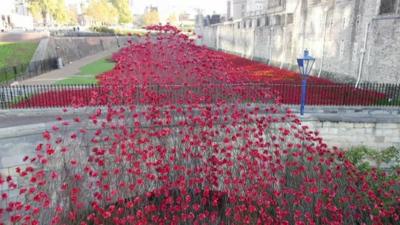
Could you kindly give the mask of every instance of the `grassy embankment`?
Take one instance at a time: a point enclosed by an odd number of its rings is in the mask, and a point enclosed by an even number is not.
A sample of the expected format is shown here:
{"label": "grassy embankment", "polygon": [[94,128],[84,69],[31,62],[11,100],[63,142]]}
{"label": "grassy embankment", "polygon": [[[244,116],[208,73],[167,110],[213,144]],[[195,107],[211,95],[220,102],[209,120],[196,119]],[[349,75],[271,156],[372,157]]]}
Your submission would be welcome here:
{"label": "grassy embankment", "polygon": [[5,81],[10,80],[22,73],[24,73],[27,66],[31,60],[34,53],[38,45],[38,42],[0,42],[0,83]]}
{"label": "grassy embankment", "polygon": [[80,68],[80,70],[79,74],[74,75],[66,79],[56,82],[56,84],[66,84],[70,85],[81,84],[94,84],[98,83],[96,77],[101,74],[105,72],[109,71],[113,69],[115,65],[115,63],[107,59],[103,59],[99,60],[84,66]]}

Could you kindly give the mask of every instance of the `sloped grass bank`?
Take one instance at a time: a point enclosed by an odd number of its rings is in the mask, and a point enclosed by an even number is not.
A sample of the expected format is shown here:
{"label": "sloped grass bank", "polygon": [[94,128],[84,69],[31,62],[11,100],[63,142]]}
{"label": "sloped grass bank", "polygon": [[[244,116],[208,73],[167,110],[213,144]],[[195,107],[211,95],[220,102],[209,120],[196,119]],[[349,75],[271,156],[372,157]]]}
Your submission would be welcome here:
{"label": "sloped grass bank", "polygon": [[39,43],[35,42],[0,42],[0,68],[12,66],[16,66],[22,64],[28,64],[32,58],[33,55]]}
{"label": "sloped grass bank", "polygon": [[56,82],[56,84],[67,84],[71,85],[78,84],[97,84],[97,80],[96,77],[101,74],[105,72],[109,71],[113,69],[115,65],[115,62],[113,62],[109,59],[105,58],[94,62],[87,65],[81,68],[79,74],[72,76],[69,78]]}

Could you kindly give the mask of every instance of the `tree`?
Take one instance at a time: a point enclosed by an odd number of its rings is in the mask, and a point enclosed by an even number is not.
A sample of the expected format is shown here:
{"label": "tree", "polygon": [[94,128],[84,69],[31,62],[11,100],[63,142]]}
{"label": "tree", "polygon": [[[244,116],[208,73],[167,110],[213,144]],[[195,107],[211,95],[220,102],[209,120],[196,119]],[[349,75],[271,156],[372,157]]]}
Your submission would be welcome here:
{"label": "tree", "polygon": [[117,9],[119,18],[119,23],[121,24],[125,24],[132,23],[133,21],[133,14],[130,8],[128,0],[111,0],[111,2],[116,9]]}
{"label": "tree", "polygon": [[70,20],[69,16],[70,16],[68,9],[66,8],[64,0],[57,0],[57,5],[54,12],[51,15],[52,17],[57,23],[62,24],[68,24]]}
{"label": "tree", "polygon": [[168,16],[170,17],[167,18],[167,22],[171,24],[171,25],[175,25],[177,22],[177,17],[175,13],[172,14]]}
{"label": "tree", "polygon": [[38,2],[31,2],[28,7],[29,7],[29,11],[30,11],[34,19],[38,21],[41,20],[43,21],[41,22],[45,22],[43,20],[41,7],[40,6]]}
{"label": "tree", "polygon": [[91,1],[88,6],[86,11],[86,15],[90,17],[94,20],[95,23],[103,25],[107,25],[116,24],[118,21],[118,12],[116,8],[109,2],[106,0],[91,0]]}
{"label": "tree", "polygon": [[30,11],[35,19],[41,20],[43,21],[43,25],[46,26],[48,21],[51,17],[56,22],[62,24],[63,24],[69,21],[68,15],[68,11],[65,5],[65,4],[64,0],[28,0],[29,5],[28,6]]}
{"label": "tree", "polygon": [[157,24],[161,21],[160,20],[158,11],[154,10],[150,10],[144,14],[144,19],[143,17],[144,23],[146,26],[151,25]]}
{"label": "tree", "polygon": [[77,13],[76,9],[69,8],[67,12],[68,14],[68,24],[73,25],[77,25],[78,23],[78,11]]}

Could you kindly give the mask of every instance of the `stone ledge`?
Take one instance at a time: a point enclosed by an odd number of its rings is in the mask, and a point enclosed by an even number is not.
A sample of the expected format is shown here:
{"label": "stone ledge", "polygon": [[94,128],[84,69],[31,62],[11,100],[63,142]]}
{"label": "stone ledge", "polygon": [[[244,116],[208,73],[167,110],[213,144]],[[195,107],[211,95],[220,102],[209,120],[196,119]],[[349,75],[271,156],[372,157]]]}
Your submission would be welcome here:
{"label": "stone ledge", "polygon": [[367,124],[376,123],[400,123],[400,115],[365,115],[343,114],[330,114],[317,113],[313,114],[310,114],[300,117],[301,120],[306,122],[309,121],[330,122],[343,123],[369,123]]}
{"label": "stone ledge", "polygon": [[[306,115],[321,114],[352,114],[374,116],[379,116],[383,115],[388,116],[400,116],[400,107],[388,107],[366,106],[306,106],[305,113]],[[49,108],[27,109],[10,109],[4,110],[0,109],[0,116],[14,115],[23,115],[35,113],[33,114],[37,115],[52,115],[62,113],[63,108],[69,109],[67,113],[74,112],[82,112],[86,113],[98,109],[98,108],[105,109],[107,108],[103,106],[92,106],[94,107],[77,108],[69,107]],[[281,105],[285,108],[290,108],[294,114],[299,114],[299,105]],[[261,105],[259,104],[252,104],[255,105]]]}

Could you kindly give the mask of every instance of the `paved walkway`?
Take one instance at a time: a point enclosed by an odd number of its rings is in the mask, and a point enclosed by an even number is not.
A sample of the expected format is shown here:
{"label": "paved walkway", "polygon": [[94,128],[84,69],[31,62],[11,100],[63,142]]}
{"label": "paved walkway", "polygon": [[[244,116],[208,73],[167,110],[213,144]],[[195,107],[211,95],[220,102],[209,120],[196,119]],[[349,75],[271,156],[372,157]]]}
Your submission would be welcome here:
{"label": "paved walkway", "polygon": [[14,31],[10,32],[4,32],[0,33],[0,41],[3,42],[11,42],[30,41],[39,41],[44,38],[46,38],[50,36],[49,32],[44,31],[42,32],[31,32],[17,31]]}
{"label": "paved walkway", "polygon": [[91,63],[104,58],[110,56],[115,52],[119,50],[117,49],[114,49],[102,52],[101,52],[94,55],[88,56],[76,61],[71,62],[70,64],[66,65],[61,69],[55,70],[23,81],[18,82],[18,84],[28,85],[47,84],[53,84],[58,81],[66,79],[79,73],[80,71],[79,69],[84,66]]}

